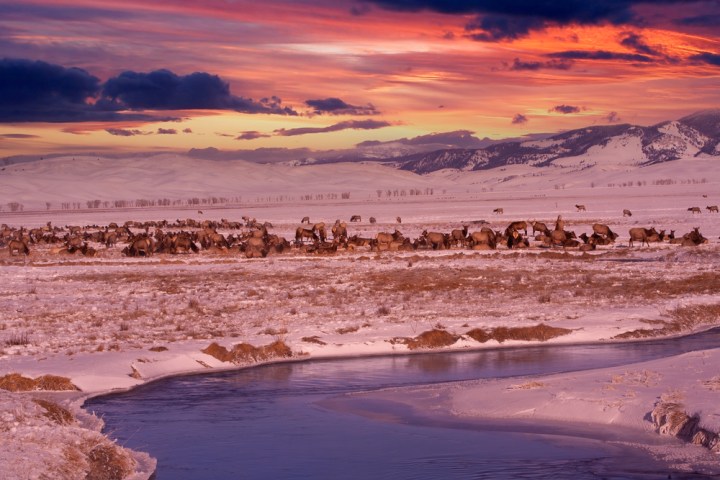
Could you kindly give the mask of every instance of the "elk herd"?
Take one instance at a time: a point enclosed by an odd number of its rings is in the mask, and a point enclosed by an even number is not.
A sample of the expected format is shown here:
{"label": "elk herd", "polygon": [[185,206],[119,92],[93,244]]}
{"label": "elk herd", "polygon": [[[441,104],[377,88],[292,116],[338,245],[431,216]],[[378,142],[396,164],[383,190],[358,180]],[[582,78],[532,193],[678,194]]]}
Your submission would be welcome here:
{"label": "elk herd", "polygon": [[[154,222],[137,222],[129,221],[122,225],[117,224],[57,227],[49,222],[41,228],[11,228],[3,224],[0,228],[0,248],[7,248],[10,256],[29,255],[33,246],[48,245],[51,254],[95,256],[103,249],[109,250],[121,243],[121,254],[131,257],[148,257],[158,254],[191,254],[203,251],[211,253],[239,253],[249,258],[264,257],[271,253],[294,251],[302,253],[330,254],[340,251],[354,251],[363,247],[370,251],[397,251],[466,249],[479,250],[538,248],[560,248],[586,251],[614,243],[620,236],[607,225],[598,223],[592,224],[592,232],[579,234],[566,228],[566,223],[560,214],[551,227],[541,221],[512,221],[503,229],[492,229],[486,221],[470,222],[483,224],[473,231],[465,224],[448,232],[423,230],[417,238],[408,238],[396,227],[392,233],[382,231],[370,236],[348,235],[347,223],[338,219],[328,230],[324,222],[311,223],[309,217],[304,217],[295,231],[295,239],[289,240],[268,230],[274,227],[268,222],[261,223],[244,215],[241,222],[205,220],[201,222],[192,219]],[[686,246],[696,246],[708,241],[697,228],[677,238],[673,229],[668,235],[664,230],[636,227],[629,230],[628,247],[640,247],[655,242],[664,242]],[[361,221],[359,215],[352,215],[348,221],[355,223]],[[624,210],[622,216],[631,216],[630,210]],[[402,222],[397,216],[397,225]]]}

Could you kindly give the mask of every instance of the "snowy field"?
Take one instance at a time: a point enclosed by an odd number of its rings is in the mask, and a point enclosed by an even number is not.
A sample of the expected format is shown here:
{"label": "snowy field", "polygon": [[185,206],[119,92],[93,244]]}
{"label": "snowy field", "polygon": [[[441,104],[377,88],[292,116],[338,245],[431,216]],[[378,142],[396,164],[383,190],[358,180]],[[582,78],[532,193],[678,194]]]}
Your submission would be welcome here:
{"label": "snowy field", "polygon": [[[606,224],[619,235],[615,242],[585,253],[573,248],[545,248],[532,239],[528,249],[475,251],[465,248],[378,253],[365,246],[324,256],[291,250],[249,260],[238,252],[210,252],[130,258],[122,254],[123,243],[109,248],[93,242],[97,257],[57,253],[57,245],[33,245],[28,257],[0,250],[0,376],[16,373],[33,379],[46,375],[66,376],[80,391],[10,393],[0,390],[0,459],[8,478],[76,478],[96,467],[122,464],[136,478],[146,478],[154,467],[152,458],[118,448],[98,433],[101,422],[79,408],[87,396],[131,387],[169,375],[242,367],[274,358],[223,357],[202,352],[215,342],[219,352],[239,344],[261,347],[282,342],[296,359],[377,354],[404,354],[415,348],[462,350],[548,343],[603,342],[682,335],[720,325],[720,215],[705,208],[720,203],[720,171],[712,158],[685,160],[639,170],[577,171],[571,174],[530,171],[458,174],[446,171],[422,178],[376,165],[363,169],[356,166],[305,167],[301,178],[290,169],[274,172],[273,200],[262,202],[263,186],[250,178],[241,203],[224,209],[217,206],[79,210],[46,209],[45,202],[57,203],[83,191],[77,199],[180,197],[192,182],[233,195],[221,169],[174,180],[172,169],[149,169],[131,182],[128,178],[104,181],[99,174],[61,179],[50,163],[13,165],[0,177],[2,202],[22,202],[23,212],[0,211],[0,222],[11,228],[78,225],[98,229],[109,224],[183,219],[240,221],[244,216],[273,224],[269,231],[292,240],[302,217],[332,225],[337,218],[348,223],[348,235],[372,236],[397,229],[412,240],[426,230],[448,233],[466,224],[471,232],[485,225],[501,231],[513,220],[541,220],[551,227],[561,214],[567,230],[590,234],[594,223]],[[720,350],[709,350],[627,367],[553,376],[413,389],[412,395],[384,392],[429,410],[439,409],[470,421],[482,417],[599,424],[647,430],[660,428],[645,417],[657,407],[699,416],[698,428],[709,438],[720,430],[720,378],[716,367]],[[677,451],[654,452],[678,468],[720,473],[720,465],[706,458],[709,448],[720,448],[708,438],[707,446],[679,446]],[[680,237],[697,227],[709,242],[692,248],[663,241],[629,248],[629,228],[652,227]],[[328,191],[353,192],[348,200],[282,201],[279,193],[297,198],[334,182]],[[396,185],[434,190],[432,195],[389,197],[375,193]],[[556,334],[540,335],[541,325]],[[363,221],[350,223],[351,215],[360,215]],[[666,422],[661,431],[675,433]],[[687,210],[698,205],[699,215]]]}

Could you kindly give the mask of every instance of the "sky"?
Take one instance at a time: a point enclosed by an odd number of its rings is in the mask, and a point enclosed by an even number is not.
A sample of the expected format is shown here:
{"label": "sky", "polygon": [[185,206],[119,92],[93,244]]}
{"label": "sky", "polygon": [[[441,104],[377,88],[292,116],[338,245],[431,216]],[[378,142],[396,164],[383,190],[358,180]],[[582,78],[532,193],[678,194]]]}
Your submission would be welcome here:
{"label": "sky", "polygon": [[591,125],[627,123],[647,126],[720,105],[720,0],[687,1],[669,0],[503,0],[288,0],[259,2],[248,0],[171,1],[101,0],[0,0],[0,156],[95,152],[186,152],[212,149],[224,152],[267,152],[298,149],[339,150],[398,140],[422,142],[442,138],[515,138],[530,134],[559,132]]}

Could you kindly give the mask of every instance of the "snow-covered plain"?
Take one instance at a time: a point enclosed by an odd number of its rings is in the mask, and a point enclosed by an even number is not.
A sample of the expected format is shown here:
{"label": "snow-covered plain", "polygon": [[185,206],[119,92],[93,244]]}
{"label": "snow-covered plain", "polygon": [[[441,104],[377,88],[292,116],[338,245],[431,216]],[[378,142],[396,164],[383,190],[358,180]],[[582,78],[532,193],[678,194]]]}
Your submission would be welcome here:
{"label": "snow-covered plain", "polygon": [[[372,252],[366,247],[325,256],[287,252],[253,260],[237,253],[162,254],[146,258],[128,258],[120,253],[123,245],[107,248],[96,243],[97,257],[58,254],[54,245],[33,246],[28,258],[0,251],[0,377],[14,372],[33,379],[47,374],[68,377],[80,392],[0,393],[0,460],[6,478],[74,478],[89,468],[69,446],[90,442],[102,423],[79,408],[87,396],[128,388],[168,375],[242,367],[251,363],[226,363],[201,351],[214,342],[229,349],[242,342],[260,347],[282,339],[297,358],[407,353],[409,340],[431,330],[450,332],[458,341],[442,348],[459,350],[535,344],[539,340],[476,341],[469,331],[544,325],[571,330],[547,343],[624,341],[617,336],[643,330],[649,335],[680,335],[720,325],[720,216],[705,209],[720,202],[720,170],[714,157],[693,157],[638,169],[627,146],[611,144],[604,150],[542,169],[521,165],[483,172],[440,171],[423,177],[376,164],[292,166],[202,161],[165,156],[148,159],[65,158],[11,165],[0,171],[0,222],[12,227],[84,225],[184,219],[239,221],[244,216],[272,223],[271,232],[292,239],[302,216],[329,224],[361,214],[363,222],[348,224],[349,235],[369,236],[397,228],[413,239],[424,230],[448,232],[465,224],[478,231],[483,220],[499,231],[515,220],[539,220],[551,225],[562,214],[568,230],[591,234],[593,222],[605,223],[620,235],[615,243],[590,252],[540,248],[533,242],[528,250],[471,251],[467,249]],[[661,399],[698,418],[700,426],[710,432],[720,432],[718,349],[631,366],[571,374],[415,389],[411,395],[385,391],[430,412],[438,409],[469,421],[482,417],[609,425],[645,430],[656,428],[646,417]],[[61,203],[166,198],[172,200],[213,196],[240,199],[238,203],[138,208],[60,209]],[[697,227],[709,242],[693,248],[659,243],[628,248],[628,229],[639,226],[673,230],[679,237]],[[704,447],[676,445],[677,450],[654,452],[678,468],[720,473],[720,464],[707,459]],[[75,414],[75,421],[63,425],[49,418],[37,398],[52,400]],[[154,460],[136,453],[136,478],[150,475]],[[23,212],[10,212],[10,202],[22,203]],[[394,194],[413,189],[422,195]],[[687,211],[700,206],[700,215]],[[500,206],[505,214],[492,214]]]}

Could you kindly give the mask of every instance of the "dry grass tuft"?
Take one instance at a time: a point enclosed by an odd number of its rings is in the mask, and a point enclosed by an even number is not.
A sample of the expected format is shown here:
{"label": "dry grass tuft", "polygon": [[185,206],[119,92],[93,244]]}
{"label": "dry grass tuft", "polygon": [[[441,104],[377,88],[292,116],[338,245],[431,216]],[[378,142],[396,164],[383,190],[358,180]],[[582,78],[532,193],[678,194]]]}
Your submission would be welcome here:
{"label": "dry grass tuft", "polygon": [[88,453],[87,458],[89,469],[85,480],[121,480],[133,472],[134,466],[132,459],[126,454],[120,451],[119,447],[112,445],[98,445]]}
{"label": "dry grass tuft", "polygon": [[454,335],[444,330],[435,329],[424,332],[412,339],[407,339],[405,342],[410,350],[429,348],[439,348],[448,346],[453,344],[457,341],[459,337],[458,335]]}
{"label": "dry grass tuft", "polygon": [[35,398],[33,401],[47,411],[43,414],[52,421],[60,425],[68,425],[74,423],[75,419],[71,412],[56,403],[47,400]]}
{"label": "dry grass tuft", "polygon": [[479,342],[484,343],[489,340],[493,339],[502,344],[505,340],[544,341],[571,333],[572,329],[554,327],[541,323],[535,326],[525,327],[497,327],[488,332],[480,328],[473,329],[465,334]]}
{"label": "dry grass tuft", "polygon": [[149,348],[149,351],[156,352],[160,352],[167,351],[168,349],[167,347],[163,346],[155,346]]}
{"label": "dry grass tuft", "polygon": [[345,334],[357,332],[360,328],[359,326],[351,326],[349,327],[343,327],[336,329],[336,333],[343,335]]}
{"label": "dry grass tuft", "polygon": [[43,390],[44,391],[79,391],[79,388],[72,384],[68,378],[51,375],[46,375],[33,379],[21,375],[16,373],[12,373],[0,378],[0,389],[8,390],[12,392],[31,391]]}
{"label": "dry grass tuft", "polygon": [[327,343],[321,340],[319,336],[315,335],[316,336],[302,337],[301,341],[309,343],[314,343],[320,345],[327,345]]}
{"label": "dry grass tuft", "polygon": [[212,356],[223,362],[241,363],[265,361],[274,358],[287,358],[292,357],[292,351],[283,341],[279,340],[268,345],[260,347],[256,347],[250,344],[242,343],[236,345],[229,351],[215,342],[212,343],[206,348],[202,352]]}
{"label": "dry grass tuft", "polygon": [[692,330],[699,325],[715,325],[720,323],[720,304],[701,304],[676,308],[668,313],[671,319],[670,321],[656,321],[662,327],[654,329],[638,329],[622,333],[612,338],[614,339],[633,339],[675,335],[687,331]]}

